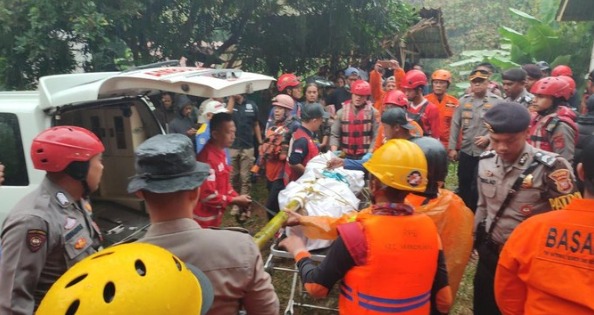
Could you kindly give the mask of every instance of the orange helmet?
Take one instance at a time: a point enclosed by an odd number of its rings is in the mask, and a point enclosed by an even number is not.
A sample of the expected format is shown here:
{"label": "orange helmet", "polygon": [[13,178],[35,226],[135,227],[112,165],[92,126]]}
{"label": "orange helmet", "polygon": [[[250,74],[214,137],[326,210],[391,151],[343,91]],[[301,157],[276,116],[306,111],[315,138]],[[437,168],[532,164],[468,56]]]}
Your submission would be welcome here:
{"label": "orange helmet", "polygon": [[406,96],[402,91],[396,90],[392,90],[387,92],[386,93],[383,101],[384,105],[389,104],[393,104],[402,107],[404,107],[408,105],[408,100]]}
{"label": "orange helmet", "polygon": [[554,77],[563,75],[565,76],[572,77],[572,71],[570,67],[565,65],[559,65],[554,68],[551,73],[551,76],[555,76]]}
{"label": "orange helmet", "polygon": [[425,74],[421,71],[419,70],[409,70],[405,75],[404,80],[401,85],[402,88],[409,89],[414,89],[420,86],[424,86],[427,85],[427,78]]}
{"label": "orange helmet", "polygon": [[286,73],[281,75],[278,79],[276,84],[277,86],[278,91],[281,92],[285,90],[286,88],[291,87],[295,87],[300,85],[300,82],[296,75],[291,73]]}
{"label": "orange helmet", "polygon": [[451,74],[449,71],[441,69],[439,69],[434,72],[433,73],[431,77],[432,80],[437,80],[446,81],[451,84]]}

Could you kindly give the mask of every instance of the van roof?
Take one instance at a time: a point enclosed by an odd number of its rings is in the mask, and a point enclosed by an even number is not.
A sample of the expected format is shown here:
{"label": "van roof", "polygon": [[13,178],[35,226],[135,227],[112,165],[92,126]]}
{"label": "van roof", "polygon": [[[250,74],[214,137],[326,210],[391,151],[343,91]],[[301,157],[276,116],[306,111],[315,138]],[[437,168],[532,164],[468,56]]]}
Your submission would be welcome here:
{"label": "van roof", "polygon": [[269,76],[232,69],[217,69],[186,67],[165,67],[136,70],[125,72],[113,72],[70,74],[47,76],[40,79],[39,88],[41,109],[46,109],[67,104],[91,101],[104,98],[110,98],[120,96],[133,96],[156,93],[163,91],[193,95],[203,97],[224,97],[237,94],[251,93],[260,90],[267,89],[275,79]]}

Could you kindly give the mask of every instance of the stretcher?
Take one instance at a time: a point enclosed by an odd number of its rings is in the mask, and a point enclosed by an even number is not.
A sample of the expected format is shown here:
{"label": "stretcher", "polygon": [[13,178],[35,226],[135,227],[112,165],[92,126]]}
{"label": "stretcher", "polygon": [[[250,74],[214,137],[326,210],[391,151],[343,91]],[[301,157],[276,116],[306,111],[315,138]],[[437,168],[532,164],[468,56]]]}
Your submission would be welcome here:
{"label": "stretcher", "polygon": [[[267,258],[264,265],[265,270],[274,277],[277,272],[282,272],[292,274],[290,289],[290,293],[288,298],[287,305],[284,311],[283,315],[291,315],[295,314],[295,307],[305,309],[330,311],[327,313],[338,312],[337,305],[328,306],[321,305],[320,303],[326,302],[326,299],[320,301],[319,306],[313,303],[316,301],[309,301],[307,292],[305,290],[301,281],[296,264],[293,263],[293,258],[291,254],[278,247],[278,242],[274,241],[270,248],[270,253]],[[325,253],[326,250],[313,251],[310,258],[314,261],[319,263],[324,260],[326,256]],[[306,312],[299,312],[299,314],[309,314]]]}

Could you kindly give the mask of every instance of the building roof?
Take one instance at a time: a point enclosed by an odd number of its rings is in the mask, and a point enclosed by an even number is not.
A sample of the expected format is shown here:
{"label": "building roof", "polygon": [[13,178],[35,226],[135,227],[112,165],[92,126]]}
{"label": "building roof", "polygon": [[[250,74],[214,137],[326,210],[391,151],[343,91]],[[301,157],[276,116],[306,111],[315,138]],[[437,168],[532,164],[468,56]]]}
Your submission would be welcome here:
{"label": "building roof", "polygon": [[418,12],[421,19],[417,24],[410,28],[405,36],[407,50],[411,50],[417,53],[419,58],[448,58],[452,56],[452,53],[448,44],[441,9],[429,9],[423,8]]}
{"label": "building roof", "polygon": [[557,14],[557,21],[594,21],[594,1],[590,0],[561,0]]}

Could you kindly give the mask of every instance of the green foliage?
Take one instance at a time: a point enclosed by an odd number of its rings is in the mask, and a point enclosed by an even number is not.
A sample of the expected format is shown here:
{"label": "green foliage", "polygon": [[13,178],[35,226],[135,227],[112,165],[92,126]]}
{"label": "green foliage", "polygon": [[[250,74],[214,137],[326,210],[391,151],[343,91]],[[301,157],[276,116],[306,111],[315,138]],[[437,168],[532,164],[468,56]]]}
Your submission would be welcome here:
{"label": "green foliage", "polygon": [[[264,0],[92,0],[73,1],[25,0],[18,1],[0,0],[0,59],[0,84],[12,89],[34,88],[38,78],[43,75],[69,72],[80,66],[86,71],[115,70],[162,60],[186,57],[189,65],[199,62],[205,66],[227,63],[228,66],[241,59],[243,68],[274,74],[282,70],[296,70],[300,73],[312,73],[319,65],[331,63],[335,67],[354,63],[356,58],[365,58],[382,53],[381,45],[382,41],[404,31],[415,22],[416,14],[411,7],[399,0],[341,0],[326,2],[307,0],[286,1]],[[77,63],[74,54],[83,59]]]}

